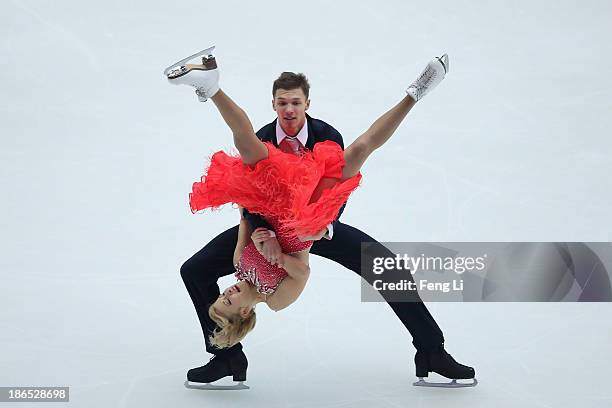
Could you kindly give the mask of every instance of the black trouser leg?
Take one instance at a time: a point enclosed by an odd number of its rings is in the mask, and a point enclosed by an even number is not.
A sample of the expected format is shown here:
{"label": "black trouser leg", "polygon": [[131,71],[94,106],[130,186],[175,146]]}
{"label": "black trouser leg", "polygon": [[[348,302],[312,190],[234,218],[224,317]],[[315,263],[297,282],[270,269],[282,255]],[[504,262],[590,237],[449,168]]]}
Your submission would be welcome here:
{"label": "black trouser leg", "polygon": [[[311,253],[327,258],[341,264],[361,276],[361,242],[375,243],[368,248],[368,257],[395,257],[392,252],[374,239],[363,232],[351,226],[339,222],[334,225],[334,234],[332,240],[321,239],[312,246]],[[417,350],[431,350],[443,344],[444,338],[441,330],[422,301],[411,302],[387,302],[413,337],[413,343]]]}
{"label": "black trouser leg", "polygon": [[220,277],[228,275],[234,272],[233,257],[238,235],[238,225],[227,230],[216,237],[184,263],[181,268],[181,276],[194,305],[202,328],[207,352],[214,354],[231,354],[243,348],[240,342],[231,348],[223,349],[218,349],[211,345],[209,337],[217,326],[210,318],[208,314],[208,307],[221,295],[217,282]]}

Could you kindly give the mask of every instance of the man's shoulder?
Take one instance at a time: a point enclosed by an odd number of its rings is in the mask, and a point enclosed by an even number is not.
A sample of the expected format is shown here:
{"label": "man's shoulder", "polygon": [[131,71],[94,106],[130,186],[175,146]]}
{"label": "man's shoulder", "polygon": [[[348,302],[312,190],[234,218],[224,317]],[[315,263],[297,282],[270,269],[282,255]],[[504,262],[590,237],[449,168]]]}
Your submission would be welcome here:
{"label": "man's shoulder", "polygon": [[276,133],[276,120],[273,121],[265,125],[256,132],[257,137],[261,140],[266,141],[270,141]]}
{"label": "man's shoulder", "polygon": [[310,116],[308,116],[309,121],[308,123],[310,127],[311,125],[314,131],[318,131],[323,130],[323,131],[331,129],[335,132],[337,133],[338,132],[333,126],[322,120],[317,118],[314,118]]}
{"label": "man's shoulder", "polygon": [[[309,142],[315,144],[322,141],[329,140],[337,142],[344,149],[343,139],[339,131],[334,128],[333,126],[322,120],[308,116],[309,134],[313,137]],[[311,148],[313,146],[308,146]]]}

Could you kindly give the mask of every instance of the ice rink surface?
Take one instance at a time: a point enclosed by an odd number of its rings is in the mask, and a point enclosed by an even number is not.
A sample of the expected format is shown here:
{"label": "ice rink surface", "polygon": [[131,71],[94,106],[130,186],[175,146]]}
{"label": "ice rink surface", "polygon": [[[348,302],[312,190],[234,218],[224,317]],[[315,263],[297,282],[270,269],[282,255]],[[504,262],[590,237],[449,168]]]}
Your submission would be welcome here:
{"label": "ice rink surface", "polygon": [[[312,277],[301,299],[285,312],[276,314],[259,307],[258,328],[243,342],[249,359],[248,392],[205,392],[183,388],[186,370],[208,362],[197,318],[179,274],[181,264],[217,234],[236,223],[238,214],[230,207],[213,214],[191,215],[187,201],[192,182],[199,178],[208,154],[232,145],[231,135],[211,103],[201,104],[190,89],[168,86],[161,71],[171,63],[215,43],[223,88],[248,112],[256,129],[272,120],[271,83],[283,70],[305,72],[312,83],[310,115],[331,122],[350,142],[404,95],[404,91],[432,56],[449,53],[450,71],[443,83],[414,108],[395,135],[364,167],[364,184],[351,198],[342,219],[382,241],[611,241],[612,165],[610,157],[612,62],[610,51],[612,4],[605,1],[418,2],[404,1],[352,2],[54,1],[13,0],[0,2],[1,132],[0,164],[2,229],[0,267],[0,386],[70,386],[71,407],[449,407],[612,407],[609,372],[612,361],[612,304],[494,303],[437,303],[428,305],[445,334],[447,348],[459,361],[475,366],[480,384],[475,389],[423,389],[410,385],[415,380],[412,339],[385,303],[360,303],[360,283],[353,273],[322,258],[312,257]],[[0,403],[23,408],[27,403]]]}

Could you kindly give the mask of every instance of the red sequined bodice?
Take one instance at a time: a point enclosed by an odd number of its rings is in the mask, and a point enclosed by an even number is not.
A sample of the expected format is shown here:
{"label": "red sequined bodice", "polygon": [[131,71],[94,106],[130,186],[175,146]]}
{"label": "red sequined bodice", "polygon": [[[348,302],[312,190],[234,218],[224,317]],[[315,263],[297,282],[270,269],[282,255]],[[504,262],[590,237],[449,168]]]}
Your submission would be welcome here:
{"label": "red sequined bodice", "polygon": [[[285,269],[279,267],[271,264],[258,252],[252,240],[243,250],[239,263],[236,267],[236,271],[235,275],[238,280],[245,280],[254,286],[259,293],[270,295],[275,291],[284,278],[288,275]],[[302,242],[296,237],[277,232],[276,237],[283,253],[289,254],[306,250],[312,246],[313,241]],[[278,220],[268,218],[266,219],[276,231],[281,231]]]}

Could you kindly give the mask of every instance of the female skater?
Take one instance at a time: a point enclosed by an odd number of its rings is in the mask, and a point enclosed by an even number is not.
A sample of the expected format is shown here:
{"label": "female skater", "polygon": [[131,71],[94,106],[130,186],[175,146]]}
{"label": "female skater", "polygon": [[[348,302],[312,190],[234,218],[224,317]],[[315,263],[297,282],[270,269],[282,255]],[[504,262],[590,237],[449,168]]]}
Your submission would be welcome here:
{"label": "female skater", "polygon": [[[321,238],[327,225],[334,220],[343,203],[359,184],[361,177],[359,171],[370,154],[388,140],[416,102],[442,80],[448,68],[448,56],[444,56],[431,61],[418,79],[408,88],[406,97],[378,119],[344,151],[336,143],[329,141],[317,143],[313,150],[298,156],[283,152],[269,143],[263,143],[258,139],[246,114],[232,99],[216,86],[198,90],[201,98],[211,98],[233,133],[235,145],[241,155],[234,157],[219,151],[212,156],[210,165],[200,182],[194,183],[189,203],[193,212],[222,205],[231,202],[263,216],[275,229],[283,254],[279,263],[274,266],[261,255],[261,243],[271,236],[269,230],[259,229],[251,231],[241,212],[238,241],[234,255],[237,283],[227,288],[209,308],[209,315],[218,326],[211,339],[212,344],[220,348],[230,347],[240,341],[256,325],[254,308],[257,303],[266,303],[272,310],[279,311],[293,303],[300,295],[309,277],[308,253],[313,241]],[[218,74],[216,66],[204,65],[187,65],[187,70],[198,69],[201,75],[209,75],[215,85]]]}

